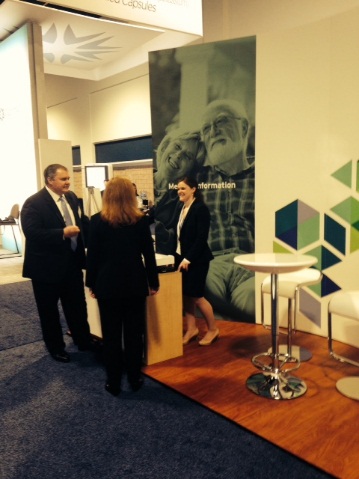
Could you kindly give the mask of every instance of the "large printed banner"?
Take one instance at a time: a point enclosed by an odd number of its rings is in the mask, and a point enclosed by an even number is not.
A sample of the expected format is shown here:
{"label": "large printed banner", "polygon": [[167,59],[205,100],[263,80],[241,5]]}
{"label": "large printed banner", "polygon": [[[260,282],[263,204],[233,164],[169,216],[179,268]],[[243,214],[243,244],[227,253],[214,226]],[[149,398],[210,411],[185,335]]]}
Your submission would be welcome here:
{"label": "large printed banner", "polygon": [[211,223],[209,242],[214,258],[211,262],[206,284],[206,296],[220,317],[231,320],[255,322],[255,288],[253,274],[234,264],[233,259],[237,254],[254,251],[254,198],[255,176],[255,85],[256,41],[254,37],[155,52],[150,54],[150,82],[152,131],[155,154],[155,203],[154,212],[157,253],[173,254],[175,250],[173,224],[175,212],[178,203],[177,182],[186,175],[196,177],[204,200],[211,212]]}
{"label": "large printed banner", "polygon": [[202,0],[55,0],[50,3],[101,15],[107,17],[125,21],[130,21],[143,24],[202,36],[203,32],[202,17]]}

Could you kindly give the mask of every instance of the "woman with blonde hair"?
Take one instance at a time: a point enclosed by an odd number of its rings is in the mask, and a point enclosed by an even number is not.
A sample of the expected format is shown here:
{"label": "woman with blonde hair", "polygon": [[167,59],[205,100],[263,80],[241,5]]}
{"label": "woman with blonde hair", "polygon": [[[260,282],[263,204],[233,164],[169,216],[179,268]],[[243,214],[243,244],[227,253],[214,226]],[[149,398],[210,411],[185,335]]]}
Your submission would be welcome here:
{"label": "woman with blonde hair", "polygon": [[[86,284],[90,289],[91,296],[97,299],[100,313],[104,351],[104,360],[107,377],[105,389],[115,397],[121,392],[121,376],[126,370],[128,381],[133,391],[137,391],[142,385],[141,371],[144,342],[145,310],[146,296],[158,293],[159,282],[153,245],[148,219],[138,208],[134,189],[131,181],[125,178],[117,177],[109,181],[104,193],[102,211],[91,217],[87,257],[87,265]],[[124,348],[122,352],[122,334]]]}

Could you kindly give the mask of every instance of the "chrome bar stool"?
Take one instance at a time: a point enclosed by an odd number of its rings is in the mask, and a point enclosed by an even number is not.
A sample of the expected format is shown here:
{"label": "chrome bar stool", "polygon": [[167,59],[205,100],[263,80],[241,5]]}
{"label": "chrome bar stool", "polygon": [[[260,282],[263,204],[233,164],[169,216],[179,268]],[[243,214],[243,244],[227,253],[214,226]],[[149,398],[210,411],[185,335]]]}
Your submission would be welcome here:
{"label": "chrome bar stool", "polygon": [[[333,348],[333,320],[342,317],[348,318],[355,321],[359,321],[359,291],[339,291],[334,294],[328,304],[328,347],[330,356],[339,361],[351,364],[355,366],[359,367],[359,362],[336,353]],[[343,378],[337,381],[336,386],[340,393],[350,398],[359,400],[359,376],[352,376]]]}
{"label": "chrome bar stool", "polygon": [[[283,297],[288,299],[287,338],[287,346],[280,346],[280,352],[292,357],[297,357],[301,362],[309,360],[312,356],[310,351],[302,347],[297,347],[292,344],[292,337],[297,328],[296,322],[297,316],[297,312],[299,305],[299,292],[300,288],[316,284],[320,282],[322,278],[322,274],[319,270],[312,268],[308,268],[303,270],[278,275],[278,296]],[[265,324],[264,311],[264,294],[271,294],[271,277],[267,276],[261,284],[261,322],[264,327],[270,329],[270,326]]]}

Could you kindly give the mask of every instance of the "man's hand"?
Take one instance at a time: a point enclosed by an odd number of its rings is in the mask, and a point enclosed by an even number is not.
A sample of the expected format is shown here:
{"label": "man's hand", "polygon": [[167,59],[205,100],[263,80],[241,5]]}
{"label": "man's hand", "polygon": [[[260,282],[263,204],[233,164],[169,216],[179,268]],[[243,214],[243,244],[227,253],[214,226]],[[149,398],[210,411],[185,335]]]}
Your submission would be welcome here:
{"label": "man's hand", "polygon": [[80,230],[78,226],[74,225],[68,225],[70,226],[66,226],[63,230],[63,234],[64,238],[69,238],[77,236],[80,232]]}

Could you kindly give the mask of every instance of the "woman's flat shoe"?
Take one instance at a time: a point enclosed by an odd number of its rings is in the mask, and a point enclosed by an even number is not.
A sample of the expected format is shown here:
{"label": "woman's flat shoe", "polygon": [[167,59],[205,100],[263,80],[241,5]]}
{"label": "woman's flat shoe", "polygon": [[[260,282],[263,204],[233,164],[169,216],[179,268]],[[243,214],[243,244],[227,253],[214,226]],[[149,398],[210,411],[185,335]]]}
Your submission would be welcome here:
{"label": "woman's flat shoe", "polygon": [[187,331],[183,337],[183,345],[187,345],[190,342],[196,339],[197,339],[199,332],[198,328],[192,332]]}
{"label": "woman's flat shoe", "polygon": [[205,337],[201,340],[199,341],[199,345],[202,346],[208,346],[212,344],[214,342],[219,338],[219,329],[217,329],[216,333],[209,339],[205,339]]}
{"label": "woman's flat shoe", "polygon": [[141,378],[136,381],[130,382],[130,386],[133,392],[135,392],[139,391],[142,387],[144,383],[144,382],[143,378]]}

